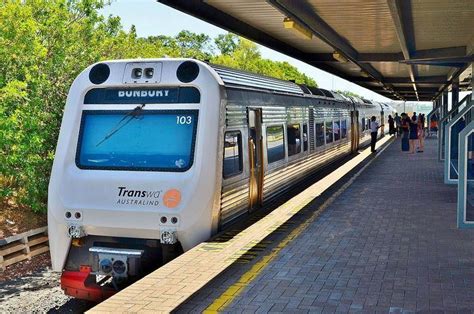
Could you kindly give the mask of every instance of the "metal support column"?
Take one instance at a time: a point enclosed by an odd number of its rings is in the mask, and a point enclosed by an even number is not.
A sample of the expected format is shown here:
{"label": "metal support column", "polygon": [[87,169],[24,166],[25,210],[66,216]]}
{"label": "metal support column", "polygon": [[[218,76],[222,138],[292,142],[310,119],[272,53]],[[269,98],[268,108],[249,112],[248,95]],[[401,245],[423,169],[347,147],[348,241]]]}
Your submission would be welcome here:
{"label": "metal support column", "polygon": [[427,131],[428,129],[427,135],[428,137],[433,135],[437,136],[437,132],[434,124],[432,124],[432,121],[436,121],[437,124],[439,122],[440,108],[440,101],[439,103],[440,98],[438,98],[433,101],[433,109],[428,113],[426,117],[427,125]]}
{"label": "metal support column", "polygon": [[458,77],[454,79],[452,83],[452,91],[451,89],[452,95],[452,107],[450,108],[454,109],[452,115],[455,116],[458,112],[458,108],[457,110],[459,99],[459,77]]}
{"label": "metal support column", "polygon": [[473,169],[474,161],[473,156],[473,145],[472,145],[474,138],[473,134],[474,130],[474,122],[470,122],[459,134],[459,158],[458,165],[459,173],[458,188],[457,211],[457,224],[458,228],[474,228],[474,192]]}
{"label": "metal support column", "polygon": [[444,130],[446,125],[449,121],[448,114],[448,93],[446,90],[442,95],[442,105],[439,123],[438,136],[438,160],[443,162],[444,158],[444,154],[445,134]]}
{"label": "metal support column", "polygon": [[459,172],[458,166],[459,154],[458,156],[459,146],[459,134],[465,127],[468,124],[472,121],[473,116],[472,105],[466,96],[462,101],[465,105],[461,111],[457,107],[458,114],[452,117],[445,129],[445,147],[444,178],[444,182],[447,184],[457,184]]}
{"label": "metal support column", "polygon": [[441,119],[445,117],[449,110],[448,109],[448,91],[444,91],[442,95],[442,105],[443,107],[442,112],[442,116],[439,118]]}

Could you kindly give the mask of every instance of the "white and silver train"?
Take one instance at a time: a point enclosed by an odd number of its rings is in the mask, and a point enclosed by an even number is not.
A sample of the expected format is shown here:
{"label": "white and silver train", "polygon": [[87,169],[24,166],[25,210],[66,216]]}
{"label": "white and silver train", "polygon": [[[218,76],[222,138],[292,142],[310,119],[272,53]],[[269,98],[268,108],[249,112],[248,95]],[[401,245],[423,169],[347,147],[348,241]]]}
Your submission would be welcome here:
{"label": "white and silver train", "polygon": [[368,126],[370,117],[375,115],[382,124],[393,111],[390,106],[336,94],[332,92],[188,59],[132,60],[106,61],[88,67],[74,80],[67,99],[49,186],[48,219],[51,254],[53,269],[62,272],[61,285],[65,293],[83,299],[100,300],[167,261],[169,256],[188,250],[211,236],[242,215],[257,210],[271,199],[283,193],[308,175],[353,152],[370,141]]}

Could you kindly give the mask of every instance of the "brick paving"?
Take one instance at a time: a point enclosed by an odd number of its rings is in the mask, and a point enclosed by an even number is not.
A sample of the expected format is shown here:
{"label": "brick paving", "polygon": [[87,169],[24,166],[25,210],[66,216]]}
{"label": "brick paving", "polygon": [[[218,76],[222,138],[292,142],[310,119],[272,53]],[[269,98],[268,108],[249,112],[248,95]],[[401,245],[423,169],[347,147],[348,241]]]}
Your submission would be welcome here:
{"label": "brick paving", "polygon": [[[358,312],[368,313],[457,312],[474,313],[474,230],[457,230],[456,225],[456,187],[443,184],[443,164],[437,161],[437,140],[427,140],[424,153],[409,155],[400,151],[400,142],[396,141],[371,163],[365,171],[306,229],[294,241],[287,245],[273,261],[225,308],[225,312],[282,312],[303,313]],[[202,289],[179,308],[179,312],[202,311],[211,303],[243,273],[242,267],[231,267],[228,271]]]}

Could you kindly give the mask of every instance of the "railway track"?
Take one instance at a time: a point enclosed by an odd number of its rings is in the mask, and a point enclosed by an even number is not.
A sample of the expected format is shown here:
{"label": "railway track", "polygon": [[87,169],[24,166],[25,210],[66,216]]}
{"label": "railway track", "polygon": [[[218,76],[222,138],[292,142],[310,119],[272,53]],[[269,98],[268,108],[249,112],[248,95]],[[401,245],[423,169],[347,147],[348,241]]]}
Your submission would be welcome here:
{"label": "railway track", "polygon": [[83,300],[73,299],[64,294],[59,285],[59,278],[60,274],[52,272],[48,269],[44,269],[23,277],[8,281],[0,282],[0,313],[82,313],[94,306],[94,304]]}

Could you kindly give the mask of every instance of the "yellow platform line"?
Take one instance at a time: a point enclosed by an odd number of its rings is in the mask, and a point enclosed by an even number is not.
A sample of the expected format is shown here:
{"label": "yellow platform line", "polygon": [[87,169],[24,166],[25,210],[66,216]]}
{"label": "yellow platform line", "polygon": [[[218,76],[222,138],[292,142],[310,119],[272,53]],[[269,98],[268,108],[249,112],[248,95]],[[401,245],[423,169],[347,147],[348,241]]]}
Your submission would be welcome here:
{"label": "yellow platform line", "polygon": [[[282,226],[289,228],[288,221],[301,209],[312,201],[341,178],[352,170],[372,153],[367,149],[328,175],[260,219],[246,229],[235,235],[229,240],[224,242],[205,242],[200,244],[128,287],[91,309],[86,313],[111,313],[115,314],[127,312],[154,313],[166,313],[175,309],[230,266],[239,262],[239,258],[249,256],[243,262],[249,262],[254,256],[246,254],[255,247],[261,247],[268,243],[264,239],[276,230],[280,231]],[[226,295],[235,298],[249,282],[255,278],[274,257],[272,254],[264,257],[252,270],[230,289],[226,290]],[[231,302],[230,297],[216,299],[215,309],[222,309]],[[377,147],[381,146],[392,138],[387,136],[379,141]],[[284,244],[280,243],[274,250],[279,250]]]}
{"label": "yellow platform line", "polygon": [[[253,280],[257,278],[260,273],[279,255],[280,251],[284,248],[310,226],[323,211],[338,197],[352,184],[373,161],[375,159],[372,159],[365,165],[340,188],[330,197],[308,218],[288,235],[268,254],[264,256],[234,283],[205,309],[204,313],[216,313],[223,310],[233,302],[236,298]],[[296,213],[308,204],[305,202],[301,202],[294,207]],[[389,137],[384,140],[380,141],[379,146],[383,145]],[[387,146],[379,151],[377,155],[381,153]]]}

